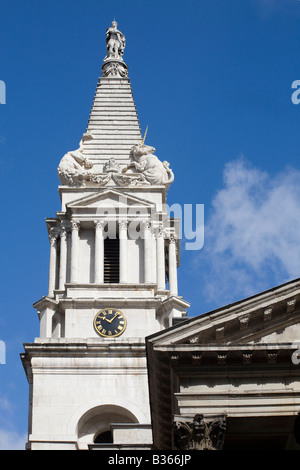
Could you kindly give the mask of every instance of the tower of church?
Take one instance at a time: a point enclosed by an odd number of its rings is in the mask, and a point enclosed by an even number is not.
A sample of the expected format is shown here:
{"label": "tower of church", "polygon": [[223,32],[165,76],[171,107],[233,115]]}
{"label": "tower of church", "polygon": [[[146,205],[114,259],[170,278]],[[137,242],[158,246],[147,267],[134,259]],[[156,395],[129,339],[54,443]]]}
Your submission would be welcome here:
{"label": "tower of church", "polygon": [[179,263],[178,220],[169,217],[166,208],[167,189],[175,178],[168,163],[156,157],[154,148],[146,144],[146,132],[142,135],[128,75],[128,68],[123,59],[126,38],[117,28],[117,22],[106,30],[106,51],[87,126],[80,141],[79,148],[64,155],[58,165],[59,189],[61,208],[54,217],[46,219],[50,243],[49,284],[47,295],[35,303],[40,323],[40,336],[32,343],[24,345],[25,352],[21,356],[29,384],[29,422],[27,448],[32,449],[91,449],[96,448],[151,449],[152,439],[145,344],[145,337],[172,325],[175,319],[185,317],[189,304],[178,295],[177,270]]}

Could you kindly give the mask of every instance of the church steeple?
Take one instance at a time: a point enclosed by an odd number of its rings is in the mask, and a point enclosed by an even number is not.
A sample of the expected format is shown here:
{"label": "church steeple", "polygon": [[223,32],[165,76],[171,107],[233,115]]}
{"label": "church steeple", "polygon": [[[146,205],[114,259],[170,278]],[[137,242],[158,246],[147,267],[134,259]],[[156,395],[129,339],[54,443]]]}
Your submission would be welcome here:
{"label": "church steeple", "polygon": [[[126,38],[117,28],[117,22],[106,30],[106,52],[87,127],[76,150],[67,152],[60,161],[58,168],[60,183],[61,210],[53,217],[46,219],[50,242],[49,287],[47,295],[34,304],[40,319],[40,337],[32,344],[27,344],[22,358],[30,383],[32,400],[30,412],[30,448],[64,447],[66,441],[71,448],[83,449],[98,441],[98,436],[112,431],[112,440],[120,439],[119,444],[125,444],[127,437],[126,427],[129,423],[134,442],[141,442],[140,434],[147,430],[143,442],[146,448],[151,445],[150,414],[148,394],[145,337],[171,325],[175,318],[184,318],[189,304],[178,295],[177,274],[180,247],[176,227],[177,221],[169,218],[165,205],[167,190],[175,178],[166,160],[162,162],[154,154],[155,148],[146,144],[142,136],[128,76],[128,69],[123,59]],[[118,423],[118,432],[114,436],[113,423]],[[49,408],[49,401],[55,406]]]}

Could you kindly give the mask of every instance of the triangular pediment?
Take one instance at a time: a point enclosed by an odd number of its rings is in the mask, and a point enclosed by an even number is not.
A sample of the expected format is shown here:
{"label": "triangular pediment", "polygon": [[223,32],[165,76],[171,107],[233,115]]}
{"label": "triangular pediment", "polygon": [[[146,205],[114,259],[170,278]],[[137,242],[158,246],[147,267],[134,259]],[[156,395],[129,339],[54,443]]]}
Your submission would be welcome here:
{"label": "triangular pediment", "polygon": [[180,345],[199,345],[216,347],[225,345],[252,344],[289,344],[300,340],[300,280],[298,279],[285,284],[222,308],[189,319],[149,338],[151,343],[159,347],[170,347]]}
{"label": "triangular pediment", "polygon": [[111,189],[107,189],[109,190],[99,192],[96,194],[90,195],[71,202],[66,207],[73,212],[80,212],[88,210],[98,210],[96,209],[106,210],[113,209],[118,210],[134,208],[137,210],[140,209],[147,212],[154,206],[147,201],[141,198],[134,196],[130,194]]}

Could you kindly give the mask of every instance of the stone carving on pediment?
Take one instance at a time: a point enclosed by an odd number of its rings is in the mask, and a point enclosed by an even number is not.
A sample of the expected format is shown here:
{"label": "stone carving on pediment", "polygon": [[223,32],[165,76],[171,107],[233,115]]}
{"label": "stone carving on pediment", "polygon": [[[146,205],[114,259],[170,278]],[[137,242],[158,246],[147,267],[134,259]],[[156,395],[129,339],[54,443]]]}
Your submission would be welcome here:
{"label": "stone carving on pediment", "polygon": [[190,336],[189,340],[188,340],[190,344],[197,344],[199,341],[199,334],[196,335],[191,337]]}
{"label": "stone carving on pediment", "polygon": [[215,334],[216,332],[216,340],[219,341],[224,339],[224,334],[225,330],[224,326],[220,326],[222,327],[216,327]]}
{"label": "stone carving on pediment", "polygon": [[287,301],[287,312],[290,313],[295,309],[296,305],[296,299],[294,298],[295,299],[291,299]]}
{"label": "stone carving on pediment", "polygon": [[240,325],[240,329],[243,330],[248,328],[249,323],[250,315],[245,315],[239,318]]}
{"label": "stone carving on pediment", "polygon": [[224,443],[227,424],[227,416],[225,415],[219,416],[214,419],[213,417],[206,418],[201,414],[196,414],[192,422],[175,422],[173,427],[174,433],[174,443],[179,450],[222,450]]}
{"label": "stone carving on pediment", "polygon": [[269,308],[265,309],[263,315],[263,317],[264,321],[269,321],[271,319],[273,310],[270,306]]}

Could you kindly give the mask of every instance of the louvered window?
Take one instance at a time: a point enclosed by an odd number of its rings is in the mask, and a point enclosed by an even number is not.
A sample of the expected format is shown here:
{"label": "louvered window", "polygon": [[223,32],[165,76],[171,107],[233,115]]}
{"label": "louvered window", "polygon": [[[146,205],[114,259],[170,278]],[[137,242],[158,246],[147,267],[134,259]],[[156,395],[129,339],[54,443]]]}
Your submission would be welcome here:
{"label": "louvered window", "polygon": [[119,239],[118,237],[115,239],[106,238],[104,241],[104,283],[119,283]]}

